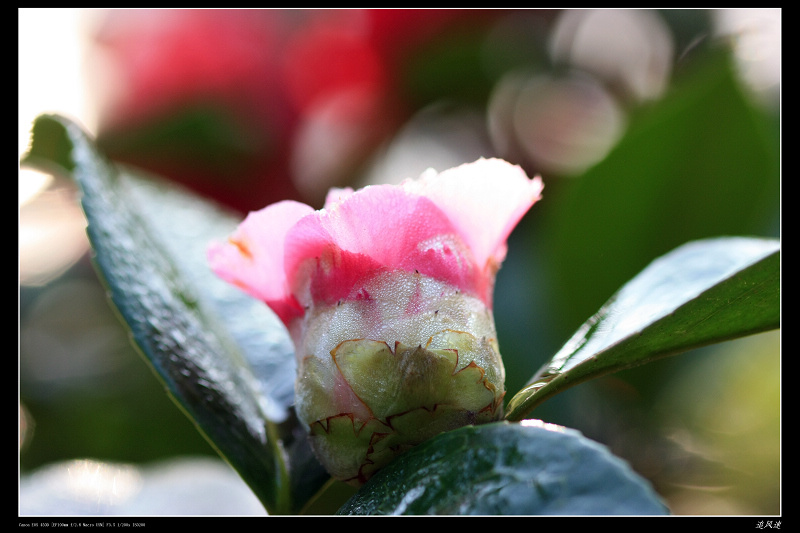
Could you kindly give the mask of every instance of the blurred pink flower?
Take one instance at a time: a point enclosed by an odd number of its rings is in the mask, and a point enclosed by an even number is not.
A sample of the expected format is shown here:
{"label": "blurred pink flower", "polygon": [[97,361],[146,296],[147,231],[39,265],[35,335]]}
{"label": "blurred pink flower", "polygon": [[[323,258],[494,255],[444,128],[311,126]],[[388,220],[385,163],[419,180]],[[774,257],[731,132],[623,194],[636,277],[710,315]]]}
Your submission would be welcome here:
{"label": "blurred pink flower", "polygon": [[298,416],[308,427],[316,454],[334,477],[359,485],[397,454],[442,431],[468,424],[490,422],[501,417],[505,375],[497,344],[492,309],[492,295],[496,274],[507,253],[506,239],[520,219],[541,196],[541,178],[529,179],[521,168],[498,159],[483,159],[438,173],[430,169],[417,180],[407,180],[399,185],[375,185],[359,190],[332,188],[321,211],[298,202],[286,200],[250,214],[226,242],[211,244],[208,255],[211,267],[219,276],[267,303],[286,325],[294,341],[298,366],[296,405]]}

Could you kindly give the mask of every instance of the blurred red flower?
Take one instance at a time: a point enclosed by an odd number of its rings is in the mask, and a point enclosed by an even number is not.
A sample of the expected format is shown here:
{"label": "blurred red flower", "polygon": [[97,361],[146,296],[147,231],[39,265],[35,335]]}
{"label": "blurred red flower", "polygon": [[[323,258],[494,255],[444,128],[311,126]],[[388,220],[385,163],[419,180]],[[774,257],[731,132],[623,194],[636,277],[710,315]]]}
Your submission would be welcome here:
{"label": "blurred red flower", "polygon": [[172,9],[166,10],[108,10],[93,37],[89,67],[93,70],[90,82],[97,104],[99,145],[113,158],[170,177],[243,212],[282,199],[297,199],[320,205],[329,186],[346,186],[371,154],[414,111],[402,95],[402,67],[417,47],[457,24],[487,20],[484,10],[373,10]]}

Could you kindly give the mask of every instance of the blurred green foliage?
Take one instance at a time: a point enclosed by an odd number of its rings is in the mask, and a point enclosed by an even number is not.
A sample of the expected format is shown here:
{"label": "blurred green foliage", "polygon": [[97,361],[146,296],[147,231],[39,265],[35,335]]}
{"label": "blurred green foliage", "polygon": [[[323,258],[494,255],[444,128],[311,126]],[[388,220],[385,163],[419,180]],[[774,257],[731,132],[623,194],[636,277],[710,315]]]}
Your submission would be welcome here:
{"label": "blurred green foliage", "polygon": [[110,461],[144,463],[175,456],[217,454],[173,402],[130,343],[126,329],[109,307],[107,298],[88,259],[75,265],[58,279],[43,287],[21,287],[20,292],[20,400],[29,417],[26,439],[20,454],[20,470],[28,473],[42,465],[77,458],[88,458]]}

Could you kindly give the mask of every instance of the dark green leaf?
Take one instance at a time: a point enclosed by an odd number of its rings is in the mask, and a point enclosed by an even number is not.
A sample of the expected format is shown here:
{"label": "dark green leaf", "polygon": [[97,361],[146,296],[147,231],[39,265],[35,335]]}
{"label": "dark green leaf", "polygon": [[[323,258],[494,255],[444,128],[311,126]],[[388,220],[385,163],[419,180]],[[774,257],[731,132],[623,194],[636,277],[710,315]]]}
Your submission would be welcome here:
{"label": "dark green leaf", "polygon": [[626,463],[614,456],[603,446],[582,436],[579,432],[558,426],[527,421],[520,424],[499,423],[465,427],[442,434],[414,448],[391,463],[372,478],[340,509],[339,514],[358,514],[517,515],[640,515],[667,514],[667,509],[648,483],[634,473]]}
{"label": "dark green leaf", "polygon": [[512,398],[508,405],[507,420],[521,420],[538,404],[567,388],[596,377],[705,345],[780,327],[780,244],[778,240],[728,237],[691,242],[656,260],[612,297],[601,310],[583,325],[566,345],[534,376],[529,385]]}
{"label": "dark green leaf", "polygon": [[131,330],[134,341],[175,400],[209,440],[247,482],[271,513],[291,512],[304,504],[327,478],[303,439],[293,439],[296,423],[290,408],[293,399],[294,359],[289,339],[276,317],[262,305],[213,276],[206,266],[205,248],[211,239],[224,239],[239,219],[184,191],[124,173],[106,159],[77,125],[59,116],[41,116],[34,125],[32,147],[24,162],[47,170],[59,167],[72,175],[83,191],[82,204],[88,220],[88,233],[95,252],[95,262],[116,309]]}

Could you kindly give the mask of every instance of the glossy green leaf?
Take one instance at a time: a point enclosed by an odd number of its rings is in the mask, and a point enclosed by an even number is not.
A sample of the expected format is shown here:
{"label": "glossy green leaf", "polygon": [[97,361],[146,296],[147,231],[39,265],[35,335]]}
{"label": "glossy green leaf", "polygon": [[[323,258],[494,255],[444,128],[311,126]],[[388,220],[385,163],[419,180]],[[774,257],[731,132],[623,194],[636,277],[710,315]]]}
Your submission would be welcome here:
{"label": "glossy green leaf", "polygon": [[603,446],[582,436],[579,432],[553,425],[527,421],[519,424],[501,423],[465,427],[442,434],[414,448],[391,463],[372,478],[340,509],[339,514],[456,515],[647,515],[667,514],[667,509],[650,485],[631,470],[627,463],[614,456]]}
{"label": "glossy green leaf", "polygon": [[521,420],[538,404],[567,388],[596,377],[705,345],[780,327],[780,242],[772,239],[726,237],[691,242],[656,260],[612,297],[534,377],[528,385],[509,401],[506,419]]}
{"label": "glossy green leaf", "polygon": [[174,399],[218,451],[233,466],[256,493],[270,513],[289,513],[301,507],[328,478],[313,457],[305,439],[294,439],[296,424],[290,407],[293,400],[294,362],[291,344],[282,325],[266,307],[215,277],[206,266],[205,248],[211,239],[224,239],[240,218],[176,187],[135,176],[108,162],[78,125],[60,116],[41,116],[34,125],[32,146],[23,163],[43,169],[69,172],[82,189],[82,204],[89,224],[87,229],[95,254],[94,260],[116,309],[130,329],[134,341]]}

